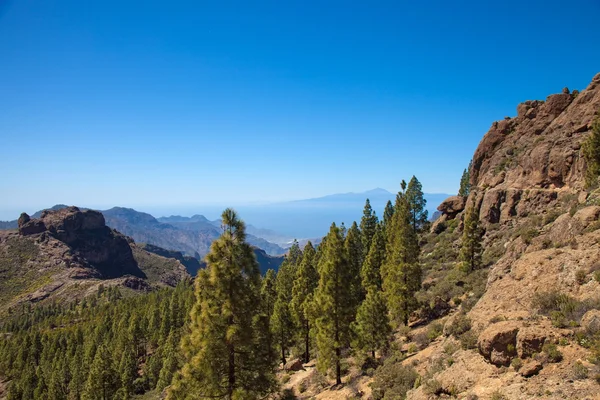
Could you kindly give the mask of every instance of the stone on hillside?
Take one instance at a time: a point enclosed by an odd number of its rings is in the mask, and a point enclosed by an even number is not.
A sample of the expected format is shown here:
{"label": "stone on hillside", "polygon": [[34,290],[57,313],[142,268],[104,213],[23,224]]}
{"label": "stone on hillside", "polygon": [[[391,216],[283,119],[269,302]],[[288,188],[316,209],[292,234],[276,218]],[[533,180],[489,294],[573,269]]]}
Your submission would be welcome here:
{"label": "stone on hillside", "polygon": [[542,370],[543,366],[539,361],[535,360],[530,360],[524,364],[520,369],[519,372],[523,377],[528,378],[537,374]]}
{"label": "stone on hillside", "polygon": [[437,208],[443,215],[454,216],[460,212],[464,210],[466,203],[466,198],[461,196],[451,196],[442,202]]}
{"label": "stone on hillside", "polygon": [[31,220],[19,226],[19,230],[20,234],[25,236],[30,235],[41,233],[45,231],[46,231],[46,227],[42,221],[38,220]]}
{"label": "stone on hillside", "polygon": [[592,334],[600,333],[600,310],[588,310],[584,315],[581,320],[581,326],[588,332]]}
{"label": "stone on hillside", "polygon": [[526,358],[531,356],[535,353],[539,353],[541,350],[547,338],[547,332],[541,328],[531,327],[526,327],[519,330],[516,340],[517,345],[516,345],[518,356],[522,358]]}
{"label": "stone on hillside", "polygon": [[508,366],[513,358],[516,356],[516,340],[519,329],[516,323],[509,321],[505,321],[491,325],[481,333],[478,339],[478,347],[481,354],[494,365],[503,366]]}
{"label": "stone on hillside", "polygon": [[299,359],[294,359],[289,361],[285,364],[284,369],[286,371],[299,371],[304,369],[303,366],[302,361]]}
{"label": "stone on hillside", "polygon": [[22,226],[31,220],[30,216],[26,213],[21,213],[20,217],[18,219],[18,226],[20,227]]}

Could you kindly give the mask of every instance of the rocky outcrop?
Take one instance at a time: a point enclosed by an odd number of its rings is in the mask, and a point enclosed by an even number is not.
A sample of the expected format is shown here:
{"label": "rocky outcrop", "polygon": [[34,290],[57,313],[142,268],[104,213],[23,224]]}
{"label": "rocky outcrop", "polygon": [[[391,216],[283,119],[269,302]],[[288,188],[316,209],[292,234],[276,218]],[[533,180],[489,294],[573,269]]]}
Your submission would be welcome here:
{"label": "rocky outcrop", "polygon": [[519,330],[518,325],[511,321],[507,321],[494,324],[490,326],[479,335],[478,342],[478,348],[481,354],[491,363],[498,366],[508,366],[513,358],[517,355],[516,348],[517,334]]}
{"label": "rocky outcrop", "polygon": [[[570,191],[575,192],[583,188],[585,164],[580,154],[581,144],[596,114],[600,108],[600,73],[593,78],[588,88],[580,93],[565,92],[548,96],[546,101],[527,101],[518,105],[516,117],[495,122],[480,143],[473,157],[471,174],[472,196],[481,205],[480,220],[489,223],[503,223],[518,215],[536,212],[527,205],[543,206],[552,204],[558,196],[558,192]],[[530,196],[533,189],[546,193],[534,201],[528,201],[521,203]]]}
{"label": "rocky outcrop", "polygon": [[71,250],[75,258],[80,258],[85,260],[87,264],[94,268],[105,278],[110,278],[129,274],[142,278],[146,275],[140,270],[133,256],[128,239],[124,236],[106,226],[103,215],[99,212],[91,210],[82,211],[76,207],[69,207],[57,210],[43,211],[39,219],[31,219],[25,213],[20,216],[19,233],[24,236],[36,235],[46,233],[67,245]]}

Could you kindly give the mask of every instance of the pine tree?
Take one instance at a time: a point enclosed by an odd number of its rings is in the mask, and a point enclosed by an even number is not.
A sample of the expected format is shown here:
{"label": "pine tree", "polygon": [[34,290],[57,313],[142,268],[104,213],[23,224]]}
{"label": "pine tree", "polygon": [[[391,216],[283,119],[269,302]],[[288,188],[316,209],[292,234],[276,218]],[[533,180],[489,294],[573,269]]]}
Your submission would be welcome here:
{"label": "pine tree", "polygon": [[396,202],[393,222],[387,233],[386,260],[381,269],[382,279],[382,286],[392,321],[398,321],[407,324],[410,313],[416,308],[416,300],[413,295],[420,289],[421,281],[421,271],[418,260],[420,250],[417,235],[413,227],[413,221],[408,200],[404,190],[406,185],[403,180],[401,185],[403,192],[398,193]]}
{"label": "pine tree", "polygon": [[163,365],[160,371],[158,380],[156,388],[161,391],[165,388],[171,383],[173,376],[179,367],[178,360],[177,337],[172,329],[167,339],[167,343],[164,350],[165,355]]}
{"label": "pine tree", "polygon": [[199,273],[196,279],[196,294],[197,302],[191,313],[190,335],[182,343],[186,362],[182,370],[176,376],[167,394],[167,399],[206,398],[223,398],[228,400],[264,397],[272,390],[274,366],[266,367],[259,357],[265,353],[257,351],[259,334],[254,323],[254,318],[260,311],[258,306],[260,299],[260,273],[251,247],[246,243],[245,225],[230,208],[222,214],[223,235],[213,242],[209,253],[206,257],[207,267]]}
{"label": "pine tree", "polygon": [[291,346],[294,336],[295,330],[295,326],[290,307],[292,299],[293,282],[295,278],[297,266],[291,263],[290,258],[286,258],[280,267],[276,277],[276,289],[277,297],[274,306],[273,314],[271,318],[271,326],[274,337],[277,342],[280,351],[281,363],[285,366],[287,350]]}
{"label": "pine tree", "polygon": [[472,164],[472,160],[471,162],[470,160],[468,168],[463,171],[460,182],[460,186],[459,190],[458,195],[463,197],[467,197],[469,196],[471,187],[470,186],[470,172]]}
{"label": "pine tree", "polygon": [[318,286],[319,276],[315,264],[315,258],[316,252],[310,241],[305,246],[302,260],[296,274],[296,278],[293,285],[291,306],[294,318],[299,329],[301,338],[304,342],[305,351],[304,356],[304,363],[310,362],[310,334],[311,328],[310,307],[313,297],[314,292]]}
{"label": "pine tree", "polygon": [[351,330],[350,326],[354,318],[354,307],[350,307],[353,301],[352,293],[347,288],[347,283],[353,279],[349,275],[350,269],[348,268],[344,248],[344,240],[341,230],[333,223],[325,241],[325,246],[318,268],[320,275],[319,284],[315,293],[315,304],[318,314],[315,323],[317,332],[318,362],[318,368],[322,371],[335,367],[336,383],[341,384],[341,362],[342,350],[348,346],[351,338]]}
{"label": "pine tree", "polygon": [[119,364],[119,371],[121,386],[121,399],[128,399],[132,397],[133,393],[133,383],[137,375],[137,356],[133,345],[127,349],[121,354],[121,358]]}
{"label": "pine tree", "polygon": [[348,306],[352,308],[352,313],[355,314],[357,309],[364,297],[364,292],[361,283],[360,273],[363,262],[363,255],[364,253],[362,245],[361,234],[357,225],[354,221],[347,233],[344,243],[344,248],[346,255],[347,266],[350,279],[347,283],[347,290],[350,291],[351,298],[351,302]]}
{"label": "pine tree", "polygon": [[380,290],[372,286],[367,293],[366,297],[358,310],[355,323],[352,325],[357,338],[356,343],[356,347],[364,351],[370,351],[373,358],[375,358],[375,351],[385,346],[388,342],[391,331],[386,303]]}
{"label": "pine tree", "polygon": [[598,178],[600,175],[600,114],[594,121],[592,125],[592,131],[582,144],[582,152],[587,165],[585,176],[586,187],[590,188],[595,187],[598,183]]}
{"label": "pine tree", "polygon": [[286,256],[286,259],[290,265],[294,266],[298,266],[302,259],[302,251],[300,248],[298,241],[294,239],[293,243],[288,252]]}
{"label": "pine tree", "polygon": [[270,327],[271,320],[273,316],[277,298],[276,283],[276,273],[273,269],[269,269],[266,274],[264,279],[262,280],[261,291],[261,315],[259,318],[265,319],[262,321],[257,321],[257,323],[266,325],[263,330],[262,328],[264,346],[266,351],[266,357],[270,360],[275,359],[273,334]]}
{"label": "pine tree", "polygon": [[71,377],[68,388],[69,395],[68,396],[69,400],[80,400],[84,387],[86,379],[85,378],[85,371],[82,365],[83,361],[82,351],[81,347],[78,347],[75,352],[73,357],[69,365],[69,369]]}
{"label": "pine tree", "polygon": [[461,244],[460,258],[461,262],[460,267],[463,272],[469,273],[481,267],[481,263],[482,247],[481,243],[482,237],[482,232],[479,225],[479,213],[473,201],[470,207],[466,210]]}
{"label": "pine tree", "polygon": [[115,370],[114,370],[111,356],[106,346],[102,345],[98,349],[94,358],[83,393],[82,398],[85,400],[106,400],[111,399],[117,390],[118,378]]}
{"label": "pine tree", "polygon": [[361,219],[360,226],[361,238],[363,250],[364,251],[363,258],[365,258],[368,251],[369,251],[374,234],[375,236],[375,231],[378,224],[378,220],[376,215],[371,206],[369,198],[367,199],[363,211],[363,215]]}
{"label": "pine tree", "polygon": [[414,175],[408,183],[405,195],[407,199],[411,216],[411,223],[415,232],[419,232],[426,223],[427,225],[428,217],[428,212],[425,207],[427,203],[422,190],[422,185]]}
{"label": "pine tree", "polygon": [[381,290],[382,285],[381,272],[381,267],[385,260],[386,252],[386,245],[381,226],[378,224],[368,253],[361,269],[361,280],[362,286],[366,292],[372,287],[376,288],[377,290]]}

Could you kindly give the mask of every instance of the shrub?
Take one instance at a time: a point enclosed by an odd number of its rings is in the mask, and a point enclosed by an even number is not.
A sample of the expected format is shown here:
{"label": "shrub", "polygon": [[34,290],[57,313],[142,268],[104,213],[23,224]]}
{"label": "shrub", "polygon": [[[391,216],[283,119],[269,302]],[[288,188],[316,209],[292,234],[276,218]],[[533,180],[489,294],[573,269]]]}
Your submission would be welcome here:
{"label": "shrub", "polygon": [[433,322],[429,327],[427,331],[427,338],[431,341],[435,340],[435,339],[441,335],[443,331],[443,327],[441,323],[437,322]]}
{"label": "shrub", "polygon": [[460,336],[461,347],[466,350],[469,349],[473,349],[477,347],[477,335],[471,329]]}
{"label": "shrub", "polygon": [[440,382],[435,379],[430,379],[425,382],[424,387],[424,392],[427,394],[432,395],[436,395],[436,396],[442,393],[443,392],[443,388]]}
{"label": "shrub", "polygon": [[575,274],[575,278],[578,284],[581,285],[585,284],[587,280],[587,275],[586,271],[582,269],[578,269]]}
{"label": "shrub", "polygon": [[493,392],[490,398],[492,400],[506,400],[506,398],[501,392],[497,391]]}
{"label": "shrub", "polygon": [[600,269],[599,271],[595,271],[594,274],[594,278],[599,284],[600,282]]}
{"label": "shrub", "polygon": [[553,362],[556,363],[562,361],[563,357],[562,353],[560,352],[555,344],[550,342],[546,342],[543,346],[542,350],[545,354],[547,357],[549,362]]}
{"label": "shrub", "polygon": [[446,333],[457,338],[464,333],[471,329],[471,322],[468,316],[463,313],[459,313],[454,319],[450,325],[446,329]]}
{"label": "shrub", "polygon": [[414,368],[403,366],[393,357],[385,361],[384,365],[375,372],[373,381],[371,384],[373,400],[390,399],[401,399],[405,397],[407,391],[413,388],[418,378],[421,378]]}
{"label": "shrub", "polygon": [[588,369],[580,362],[582,361],[577,361],[574,366],[573,369],[573,375],[575,379],[580,380],[587,379],[588,377]]}
{"label": "shrub", "polygon": [[519,358],[514,358],[511,362],[511,366],[517,371],[519,371],[523,364],[522,360]]}

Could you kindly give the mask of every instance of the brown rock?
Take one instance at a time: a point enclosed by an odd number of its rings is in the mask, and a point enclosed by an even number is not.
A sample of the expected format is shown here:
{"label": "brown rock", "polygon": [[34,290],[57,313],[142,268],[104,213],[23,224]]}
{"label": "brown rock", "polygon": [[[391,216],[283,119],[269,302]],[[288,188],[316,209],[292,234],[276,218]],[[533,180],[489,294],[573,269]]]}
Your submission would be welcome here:
{"label": "brown rock", "polygon": [[581,320],[581,325],[587,332],[591,334],[595,334],[600,332],[600,310],[588,310],[584,315]]}
{"label": "brown rock", "polygon": [[466,198],[461,196],[451,196],[442,202],[437,208],[443,215],[454,216],[460,212],[464,210],[466,203]]}
{"label": "brown rock", "polygon": [[46,227],[42,221],[33,219],[19,226],[19,233],[24,236],[36,234],[46,231]]}
{"label": "brown rock", "polygon": [[286,371],[297,371],[304,370],[302,362],[300,359],[294,359],[289,361],[285,364],[284,369]]}
{"label": "brown rock", "polygon": [[571,102],[572,98],[570,94],[564,93],[556,94],[548,96],[546,102],[546,107],[549,113],[556,117],[562,113],[568,106]]}
{"label": "brown rock", "polygon": [[519,371],[519,372],[523,377],[528,378],[537,374],[542,370],[543,366],[541,363],[535,360],[530,360],[524,364]]}
{"label": "brown rock", "polygon": [[31,218],[30,217],[27,213],[21,213],[20,217],[18,219],[18,226],[20,227],[29,222]]}
{"label": "brown rock", "polygon": [[525,358],[529,357],[535,353],[539,353],[542,349],[543,345],[547,338],[547,332],[540,328],[532,327],[526,327],[519,330],[516,340],[517,346],[517,353],[520,358]]}
{"label": "brown rock", "polygon": [[503,366],[508,366],[513,358],[516,356],[516,339],[519,329],[516,323],[512,321],[505,321],[491,325],[481,333],[478,339],[478,347],[481,354],[494,365]]}
{"label": "brown rock", "polygon": [[505,191],[501,190],[494,189],[490,189],[484,195],[480,210],[480,219],[489,223],[497,223],[500,221],[501,211],[501,206],[505,199]]}

